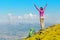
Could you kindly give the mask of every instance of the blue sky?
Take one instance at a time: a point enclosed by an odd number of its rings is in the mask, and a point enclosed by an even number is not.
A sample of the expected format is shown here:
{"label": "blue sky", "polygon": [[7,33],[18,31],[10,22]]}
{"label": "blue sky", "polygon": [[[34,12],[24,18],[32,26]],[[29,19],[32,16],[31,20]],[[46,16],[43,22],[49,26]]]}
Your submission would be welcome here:
{"label": "blue sky", "polygon": [[[49,5],[47,7],[45,11],[45,23],[46,23],[46,26],[44,27],[50,26],[56,23],[60,23],[60,0],[0,0],[0,35],[1,37],[0,38],[8,38],[7,40],[10,38],[10,40],[18,37],[16,36],[13,37],[13,36],[10,36],[8,35],[10,33],[12,34],[12,33],[15,34],[15,31],[17,31],[18,30],[18,32],[16,32],[18,35],[24,34],[24,35],[21,35],[25,37],[28,34],[27,32],[25,33],[25,32],[23,32],[23,30],[28,29],[28,28],[32,28],[33,27],[36,28],[36,30],[40,28],[40,25],[39,24],[40,24],[40,19],[39,19],[39,12],[35,9],[34,4],[36,4],[39,9],[41,6],[44,7],[46,3]],[[31,23],[35,25],[29,25],[25,23]],[[7,22],[8,24],[14,24],[14,25],[6,25]],[[22,25],[20,23],[24,23],[25,25],[22,24]],[[24,26],[27,25],[27,27]],[[21,33],[19,33],[21,31]],[[28,30],[25,30],[28,31]],[[37,23],[35,24],[35,23]],[[17,24],[19,24],[17,25]],[[19,26],[19,25],[21,25]],[[19,30],[19,29],[21,29]],[[25,34],[27,34],[25,35]],[[22,30],[22,31],[21,30]],[[7,34],[7,35],[6,35]]]}
{"label": "blue sky", "polygon": [[60,5],[60,0],[0,0],[0,15],[8,15],[6,14],[11,13],[15,15],[23,15],[23,14],[32,12],[33,13],[38,14],[37,10],[34,8],[34,2],[39,8],[40,6],[44,7],[47,2],[48,4],[48,5],[46,9],[46,13],[47,12],[54,15],[58,13],[59,14],[60,7],[59,3]]}
{"label": "blue sky", "polygon": [[[46,9],[45,14],[45,15],[48,19],[45,20],[51,21],[54,20],[56,21],[59,20],[60,16],[59,17],[60,13],[60,0],[0,0],[0,16],[3,16],[5,17],[1,18],[3,17],[0,17],[0,21],[4,21],[2,22],[7,21],[7,18],[5,16],[8,16],[9,14],[10,18],[10,19],[14,20],[12,18],[11,18],[12,15],[17,16],[19,17],[17,18],[21,18],[22,17],[20,16],[28,17],[30,14],[30,16],[34,16],[35,18],[34,14],[35,15],[39,16],[39,12],[35,9],[34,4],[36,4],[39,9],[42,5],[43,8],[47,2],[48,5]],[[53,20],[51,20],[47,20],[50,18],[51,19]],[[37,19],[35,17],[36,20],[34,21],[37,21]],[[26,15],[24,14],[28,14],[28,16]],[[14,17],[15,18],[14,21],[16,18]],[[56,18],[57,20],[55,20]],[[10,15],[10,13],[11,13],[11,14]],[[26,16],[24,16],[24,15],[25,15]],[[48,16],[46,16],[46,15],[47,15]],[[54,18],[55,19],[53,19],[53,18]],[[22,20],[23,19],[21,19],[21,20]],[[27,22],[27,19],[26,20]],[[38,18],[38,20],[39,20],[39,19]]]}

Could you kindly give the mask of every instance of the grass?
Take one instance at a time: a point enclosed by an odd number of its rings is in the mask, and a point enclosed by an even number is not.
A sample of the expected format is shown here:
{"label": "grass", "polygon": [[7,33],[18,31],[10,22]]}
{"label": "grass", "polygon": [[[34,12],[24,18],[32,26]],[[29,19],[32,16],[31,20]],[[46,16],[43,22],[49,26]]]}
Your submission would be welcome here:
{"label": "grass", "polygon": [[47,28],[43,30],[38,31],[34,36],[23,39],[26,40],[60,40],[60,24],[55,24],[57,25],[50,26]]}

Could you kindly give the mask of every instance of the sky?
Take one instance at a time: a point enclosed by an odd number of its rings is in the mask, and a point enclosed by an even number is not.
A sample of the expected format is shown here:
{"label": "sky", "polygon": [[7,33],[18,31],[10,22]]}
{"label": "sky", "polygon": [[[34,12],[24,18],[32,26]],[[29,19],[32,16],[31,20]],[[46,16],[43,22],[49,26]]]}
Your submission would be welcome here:
{"label": "sky", "polygon": [[[39,19],[39,12],[35,9],[34,4],[36,4],[39,9],[41,6],[44,7],[46,5],[46,2],[48,4],[45,11],[45,13],[44,12],[45,20],[44,20],[46,25],[49,25],[52,24],[52,25],[57,23],[60,23],[60,0],[0,0],[0,38],[6,38],[7,40],[10,38],[10,40],[12,39],[13,40],[13,39],[15,40],[14,38],[16,38],[16,39],[19,38],[18,36],[10,36],[8,35],[10,33],[12,34],[13,33],[14,34],[15,33],[15,30],[17,34],[21,35],[21,36],[24,36],[24,37],[28,34],[29,31],[28,30],[29,30],[29,28],[32,28],[33,27],[36,28],[36,31],[37,29],[40,28],[40,25],[39,24],[40,24],[40,19]],[[26,24],[26,23],[29,24],[30,23],[35,25],[27,25],[27,27],[25,27],[26,25],[21,25],[21,23]],[[13,25],[6,25],[6,24],[14,24],[14,26]],[[26,30],[25,32],[23,30]],[[17,23],[18,25],[16,25]],[[28,31],[27,33],[26,31]],[[22,35],[23,33],[24,35]],[[45,26],[46,27],[46,26]],[[21,31],[21,32],[20,32]],[[20,33],[19,32],[20,32]],[[26,32],[26,33],[25,32]],[[7,34],[7,35],[6,35]]]}
{"label": "sky", "polygon": [[[26,22],[29,20],[31,21],[30,22],[32,21],[30,20],[33,20],[32,23],[33,21],[36,22],[36,20],[38,24],[39,22],[39,12],[35,9],[34,4],[36,4],[39,9],[42,5],[43,8],[46,4],[47,2],[48,6],[46,7],[45,14],[45,18],[47,22],[51,22],[49,21],[54,22],[52,21],[56,22],[57,20],[57,23],[60,22],[59,19],[60,21],[59,17],[60,18],[59,14],[60,16],[60,10],[59,12],[60,8],[60,4],[59,6],[60,3],[60,0],[0,0],[0,23],[5,23],[9,21],[14,22],[12,21],[16,22],[21,22],[22,19],[25,23]],[[30,18],[31,17],[31,19],[29,19]],[[33,16],[33,19],[32,19],[32,18]],[[26,21],[24,21],[25,19]],[[53,20],[53,18],[54,18],[54,19]],[[18,20],[19,20],[20,21],[18,21]]]}

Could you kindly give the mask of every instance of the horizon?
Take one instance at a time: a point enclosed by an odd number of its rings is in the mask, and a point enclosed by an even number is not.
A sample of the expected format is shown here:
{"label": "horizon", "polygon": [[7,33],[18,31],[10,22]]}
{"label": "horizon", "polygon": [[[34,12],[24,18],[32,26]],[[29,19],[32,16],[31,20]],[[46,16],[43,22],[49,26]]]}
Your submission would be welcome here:
{"label": "horizon", "polygon": [[[43,8],[46,4],[47,3],[48,4],[44,14],[45,20],[44,18],[45,24],[45,28],[46,28],[52,25],[60,23],[60,0],[0,0],[0,40],[15,40],[26,37],[28,36],[30,28],[34,28],[36,30],[34,31],[39,31],[41,29],[40,26],[40,19],[39,12],[35,9],[34,4],[36,4],[39,9],[42,5]],[[24,34],[24,35],[23,36],[23,34]]]}

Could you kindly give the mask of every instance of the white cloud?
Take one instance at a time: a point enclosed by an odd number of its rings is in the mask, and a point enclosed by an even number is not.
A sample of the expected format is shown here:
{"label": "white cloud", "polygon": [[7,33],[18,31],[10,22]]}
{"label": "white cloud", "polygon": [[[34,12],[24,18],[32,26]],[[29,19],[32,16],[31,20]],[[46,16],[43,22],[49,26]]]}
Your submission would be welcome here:
{"label": "white cloud", "polygon": [[32,13],[28,14],[31,16],[29,17],[33,17],[33,14]]}
{"label": "white cloud", "polygon": [[35,23],[39,22],[38,19],[39,21],[39,16],[31,13],[27,14],[22,15],[24,16],[18,16],[19,21],[23,23]]}
{"label": "white cloud", "polygon": [[8,13],[8,18],[10,24],[11,22],[11,25],[14,21],[14,16],[10,13]]}
{"label": "white cloud", "polygon": [[[39,24],[40,23],[39,19],[40,21],[39,16],[40,15],[33,14],[31,13],[22,15],[21,17],[21,15],[17,16],[12,15],[12,13],[8,13],[8,16],[0,16],[0,23],[8,23],[8,22],[12,24],[25,23],[33,23],[31,24],[38,23]],[[60,19],[58,17],[49,15],[50,14],[45,14],[45,22],[48,23],[60,23]]]}
{"label": "white cloud", "polygon": [[18,19],[22,19],[22,16],[18,16]]}
{"label": "white cloud", "polygon": [[60,18],[57,16],[52,16],[48,14],[45,14],[45,21],[46,23],[55,24],[60,23]]}

